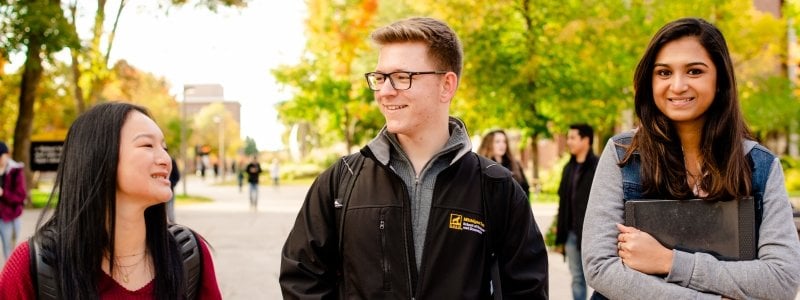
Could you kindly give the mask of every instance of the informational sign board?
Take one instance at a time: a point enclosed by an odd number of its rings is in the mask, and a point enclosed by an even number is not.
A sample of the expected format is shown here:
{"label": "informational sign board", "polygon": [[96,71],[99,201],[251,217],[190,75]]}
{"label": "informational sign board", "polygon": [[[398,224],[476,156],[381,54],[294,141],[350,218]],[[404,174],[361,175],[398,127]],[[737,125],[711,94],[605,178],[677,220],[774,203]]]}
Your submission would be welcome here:
{"label": "informational sign board", "polygon": [[62,141],[32,141],[30,149],[31,170],[36,171],[56,171],[58,168],[64,142]]}

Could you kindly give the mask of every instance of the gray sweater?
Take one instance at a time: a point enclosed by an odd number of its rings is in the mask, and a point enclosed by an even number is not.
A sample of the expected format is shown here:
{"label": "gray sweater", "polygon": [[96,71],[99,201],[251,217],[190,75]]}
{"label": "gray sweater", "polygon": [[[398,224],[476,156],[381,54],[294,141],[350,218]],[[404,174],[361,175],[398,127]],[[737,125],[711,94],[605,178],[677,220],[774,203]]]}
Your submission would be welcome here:
{"label": "gray sweater", "polygon": [[[584,272],[589,285],[610,299],[720,299],[721,295],[736,299],[794,299],[800,283],[800,245],[792,218],[792,214],[785,186],[782,168],[778,159],[773,162],[763,199],[764,208],[763,219],[759,232],[757,259],[750,261],[720,261],[706,253],[691,253],[675,250],[672,268],[665,278],[644,274],[624,266],[617,252],[617,234],[616,223],[624,223],[624,213],[621,169],[617,166],[618,160],[612,140],[609,140],[599,161],[589,199],[583,230],[582,248]],[[755,146],[755,142],[747,141],[744,145],[746,153]]]}
{"label": "gray sweater", "polygon": [[378,161],[389,166],[404,182],[407,188],[410,200],[413,239],[417,269],[420,268],[431,207],[435,183],[438,174],[463,156],[471,151],[471,143],[464,122],[451,117],[449,123],[450,136],[446,144],[422,169],[418,178],[411,163],[394,134],[388,132],[385,126],[381,131],[368,145]]}

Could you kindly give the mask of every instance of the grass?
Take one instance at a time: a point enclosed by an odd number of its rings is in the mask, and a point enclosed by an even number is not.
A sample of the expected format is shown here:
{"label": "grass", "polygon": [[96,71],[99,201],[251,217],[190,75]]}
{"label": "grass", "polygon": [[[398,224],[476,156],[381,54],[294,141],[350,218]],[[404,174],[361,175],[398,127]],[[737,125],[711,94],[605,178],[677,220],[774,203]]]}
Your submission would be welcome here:
{"label": "grass", "polygon": [[530,194],[530,201],[532,204],[539,203],[547,203],[545,204],[558,203],[559,201],[559,197],[557,194],[553,193],[539,193],[538,195],[534,194]]}
{"label": "grass", "polygon": [[36,189],[35,190],[31,190],[31,198],[32,204],[34,208],[43,208],[47,203],[49,196],[50,196],[50,192]]}
{"label": "grass", "polygon": [[[31,191],[31,200],[34,208],[43,208],[47,203],[50,193],[51,192],[35,189]],[[214,201],[210,198],[201,196],[177,194],[176,197],[176,201],[181,204],[187,204],[206,203]]]}
{"label": "grass", "polygon": [[213,200],[212,199],[207,197],[194,195],[176,194],[176,202],[182,204],[189,204],[204,203],[213,202]]}

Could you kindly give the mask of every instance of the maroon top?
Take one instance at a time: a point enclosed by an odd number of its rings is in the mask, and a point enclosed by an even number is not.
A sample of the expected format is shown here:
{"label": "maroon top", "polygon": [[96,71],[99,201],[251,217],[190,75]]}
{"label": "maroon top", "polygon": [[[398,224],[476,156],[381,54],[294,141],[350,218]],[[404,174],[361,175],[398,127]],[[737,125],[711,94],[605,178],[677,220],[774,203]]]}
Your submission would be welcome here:
{"label": "maroon top", "polygon": [[[0,196],[0,219],[6,222],[12,221],[21,215],[22,213],[24,201],[26,197],[25,178],[23,174],[23,169],[17,166],[11,165],[10,166],[3,177],[3,182],[2,186],[3,190],[2,196]],[[9,165],[14,162],[9,161]]]}
{"label": "maroon top", "polygon": [[[36,299],[30,272],[30,255],[28,242],[26,241],[17,247],[7,262],[0,275],[0,294],[5,299]],[[100,299],[111,300],[153,299],[154,282],[152,281],[136,291],[130,291],[121,286],[107,274],[103,272],[99,280],[98,287]],[[197,239],[202,248],[202,274],[198,299],[209,300],[215,300],[222,299],[216,278],[212,259],[206,244],[201,239]]]}

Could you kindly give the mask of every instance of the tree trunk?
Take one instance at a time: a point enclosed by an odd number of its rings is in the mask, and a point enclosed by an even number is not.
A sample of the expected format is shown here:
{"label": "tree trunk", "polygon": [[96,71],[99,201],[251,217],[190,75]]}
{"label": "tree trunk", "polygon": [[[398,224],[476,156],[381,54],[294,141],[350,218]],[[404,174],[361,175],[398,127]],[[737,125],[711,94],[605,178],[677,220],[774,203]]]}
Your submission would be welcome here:
{"label": "tree trunk", "polygon": [[350,122],[351,116],[346,106],[345,107],[343,111],[344,115],[344,135],[346,146],[345,156],[351,153],[351,149],[353,145],[352,134],[353,130],[351,130]]}
{"label": "tree trunk", "polygon": [[34,185],[32,181],[32,174],[30,168],[30,146],[34,113],[34,104],[36,97],[37,88],[41,79],[43,71],[42,66],[42,42],[40,38],[35,36],[30,36],[27,48],[26,60],[22,78],[19,99],[19,112],[14,133],[14,139],[13,156],[14,160],[25,163],[25,175],[28,191]]}
{"label": "tree trunk", "polygon": [[[80,48],[74,49],[75,47],[70,48],[71,60],[72,78],[74,86],[74,96],[76,105],[77,113],[80,114],[85,111],[85,101],[83,93],[84,93],[79,83],[82,75],[79,64],[79,58],[78,60],[79,52],[83,50]],[[76,4],[78,3],[74,3],[69,7],[71,16],[71,25],[73,30],[77,33],[76,19],[77,9]]]}
{"label": "tree trunk", "polygon": [[531,152],[533,164],[532,175],[535,186],[539,184],[539,174],[540,162],[539,158],[538,139],[538,134],[535,133],[531,135]]}
{"label": "tree trunk", "polygon": [[76,105],[77,113],[80,114],[85,111],[85,102],[83,94],[83,90],[79,83],[81,75],[81,72],[79,68],[78,51],[71,49],[72,63],[72,76],[74,87],[74,96]]}

